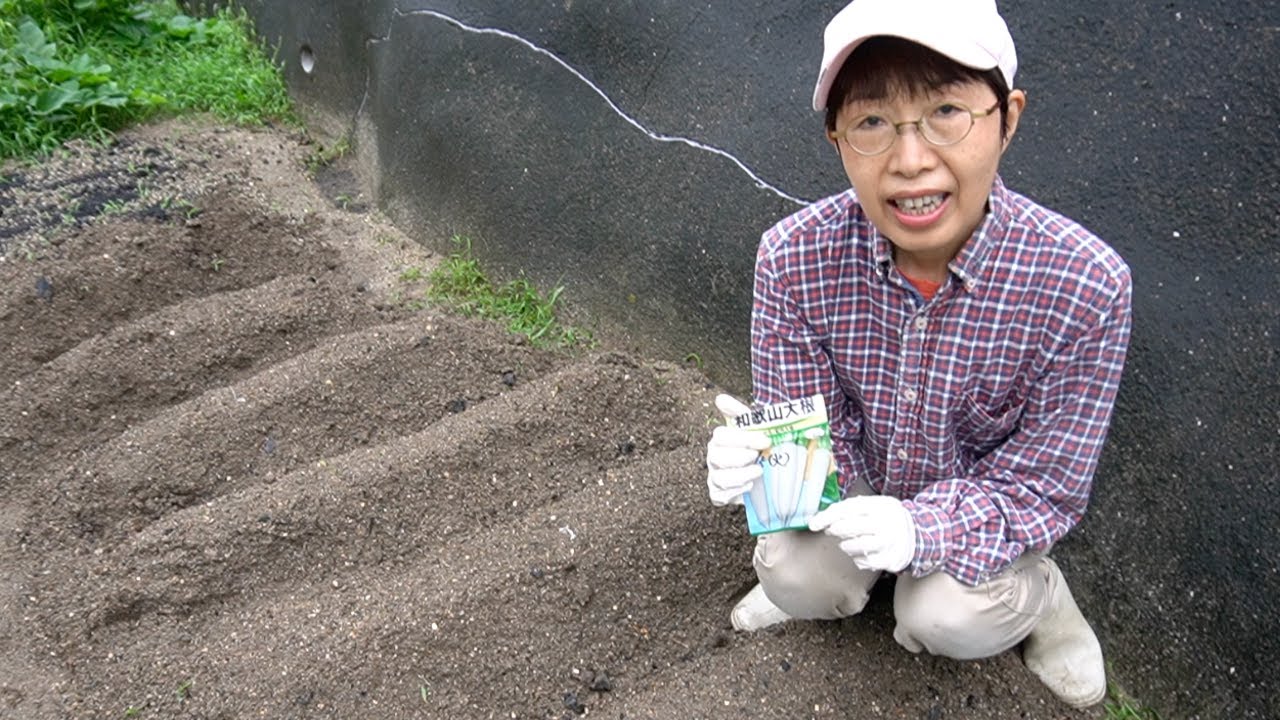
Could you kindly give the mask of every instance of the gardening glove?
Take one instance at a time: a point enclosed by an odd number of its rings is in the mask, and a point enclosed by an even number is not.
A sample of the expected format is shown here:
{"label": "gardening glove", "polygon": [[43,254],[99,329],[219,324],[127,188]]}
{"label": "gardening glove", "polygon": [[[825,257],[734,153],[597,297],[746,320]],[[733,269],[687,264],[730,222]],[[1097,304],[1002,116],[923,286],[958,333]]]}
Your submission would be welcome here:
{"label": "gardening glove", "polygon": [[733,425],[732,421],[740,415],[750,411],[749,407],[728,394],[719,394],[715,401],[716,406],[729,424],[715,428],[707,447],[708,489],[711,502],[715,505],[742,504],[742,497],[763,474],[763,469],[759,462],[760,452],[769,447],[769,439],[761,433],[747,431]]}
{"label": "gardening glove", "polygon": [[851,556],[856,565],[863,570],[876,570],[898,573],[909,565],[915,554],[915,526],[911,515],[897,498],[879,495],[870,495],[849,498],[835,503],[813,516],[808,524],[811,531],[824,532],[839,539],[840,550]]}

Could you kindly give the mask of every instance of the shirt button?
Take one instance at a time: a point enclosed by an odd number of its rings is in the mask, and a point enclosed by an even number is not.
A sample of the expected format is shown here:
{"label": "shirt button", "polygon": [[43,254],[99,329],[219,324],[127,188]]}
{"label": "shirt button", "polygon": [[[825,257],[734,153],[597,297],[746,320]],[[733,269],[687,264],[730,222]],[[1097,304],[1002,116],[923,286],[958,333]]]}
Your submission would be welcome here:
{"label": "shirt button", "polygon": [[917,397],[917,393],[914,389],[908,388],[902,392],[902,397],[908,402],[914,402]]}
{"label": "shirt button", "polygon": [[919,330],[923,330],[927,328],[928,322],[927,317],[921,316],[916,318],[914,322],[915,328]]}
{"label": "shirt button", "polygon": [[904,448],[899,448],[896,453],[897,458],[904,461],[908,459],[908,453]]}

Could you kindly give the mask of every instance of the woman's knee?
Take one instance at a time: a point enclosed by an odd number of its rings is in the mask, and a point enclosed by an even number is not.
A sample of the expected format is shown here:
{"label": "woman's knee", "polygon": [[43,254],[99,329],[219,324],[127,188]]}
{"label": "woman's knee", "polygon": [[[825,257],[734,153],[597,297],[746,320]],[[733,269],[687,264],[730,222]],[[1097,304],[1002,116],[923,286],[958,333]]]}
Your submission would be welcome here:
{"label": "woman's knee", "polygon": [[967,586],[941,572],[920,578],[900,576],[895,590],[894,603],[895,618],[898,626],[894,636],[907,648],[917,652],[922,647],[932,654],[959,659],[974,659],[996,655],[1016,645],[1028,634],[1042,612],[1046,595],[1043,573],[1038,573],[1039,557],[1032,556],[1021,559],[999,576],[976,587]]}
{"label": "woman's knee", "polygon": [[792,617],[810,619],[833,619],[854,614],[861,611],[878,574],[860,570],[834,545],[830,548],[821,534],[802,532],[784,532],[761,537],[757,544],[754,561],[755,569],[766,596],[777,606]]}
{"label": "woman's knee", "polygon": [[923,648],[931,654],[963,660],[982,658],[997,654],[1006,648],[997,646],[979,613],[972,612],[971,604],[965,601],[967,594],[959,583],[942,573],[921,578],[899,578],[894,598],[894,610],[897,627],[894,634],[898,642],[911,651],[918,652]]}
{"label": "woman's knee", "polygon": [[803,597],[812,591],[808,558],[792,532],[784,532],[760,537],[757,541],[753,563],[759,580],[767,596],[776,605],[793,616],[797,616],[795,598]]}
{"label": "woman's knee", "polygon": [[757,541],[753,563],[760,581],[769,587],[785,590],[803,587],[809,583],[812,563],[808,553],[794,532],[783,532],[762,536]]}

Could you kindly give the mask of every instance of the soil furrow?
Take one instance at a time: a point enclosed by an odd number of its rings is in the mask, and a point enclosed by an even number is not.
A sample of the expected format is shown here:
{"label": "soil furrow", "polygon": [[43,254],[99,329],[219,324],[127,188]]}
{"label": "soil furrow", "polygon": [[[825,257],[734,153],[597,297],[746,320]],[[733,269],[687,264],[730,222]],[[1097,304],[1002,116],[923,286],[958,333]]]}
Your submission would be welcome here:
{"label": "soil furrow", "polygon": [[63,456],[89,448],[171,405],[213,388],[247,377],[263,367],[309,349],[323,337],[387,320],[360,298],[344,278],[329,276],[289,276],[249,289],[194,299],[164,309],[79,344],[0,393],[0,451],[11,456],[20,468],[61,464]]}
{"label": "soil furrow", "polygon": [[[199,613],[163,630],[153,622],[111,625],[93,633],[96,656],[128,648],[134,631],[165,632],[192,651],[191,673],[230,687],[253,675],[259,662],[298,664],[288,686],[256,689],[253,708],[271,717],[285,715],[302,687],[342,717],[376,705],[400,717],[422,706],[421,687],[430,689],[425,711],[432,717],[480,716],[491,710],[538,718],[560,706],[566,692],[607,710],[611,692],[626,694],[658,669],[682,665],[702,652],[728,644],[724,607],[741,583],[742,565],[704,572],[713,548],[735,543],[747,547],[740,521],[727,514],[710,523],[691,523],[689,510],[702,502],[696,483],[698,455],[683,447],[603,471],[583,488],[504,522],[424,547],[397,569],[352,563],[328,573],[313,573],[302,584],[276,583],[227,602],[217,614]],[[579,650],[570,663],[546,639],[547,628],[562,628]],[[238,626],[251,616],[263,635],[237,637]],[[139,676],[134,684],[161,685],[163,678]],[[623,571],[617,558],[630,553],[638,560]],[[206,707],[215,709],[224,699],[210,698]],[[393,657],[403,658],[393,667],[382,660]],[[497,647],[485,638],[501,637]]]}
{"label": "soil furrow", "polygon": [[[603,469],[687,442],[688,422],[681,422],[676,398],[663,396],[662,371],[608,355],[577,364],[459,414],[446,417],[423,432],[319,462],[271,482],[250,487],[163,516],[120,544],[98,543],[88,556],[47,555],[38,559],[42,587],[94,587],[88,596],[73,591],[63,602],[91,629],[152,612],[177,613],[274,583],[299,582],[356,565],[394,567],[430,547],[591,486]],[[594,426],[564,431],[559,412],[565,408],[597,407],[602,413]]]}
{"label": "soil furrow", "polygon": [[0,264],[0,335],[13,344],[0,369],[0,387],[5,387],[83,341],[168,306],[193,298],[252,287],[284,275],[320,275],[337,264],[337,255],[329,248],[309,248],[297,239],[313,232],[314,220],[303,223],[246,214],[233,195],[226,192],[207,199],[208,210],[187,223],[159,223],[128,219],[84,226],[46,250],[49,255],[38,262],[19,260]]}
{"label": "soil furrow", "polygon": [[[164,514],[263,482],[271,482],[310,462],[419,431],[444,416],[537,379],[561,359],[485,322],[423,313],[402,322],[378,326],[327,339],[308,352],[289,358],[237,383],[210,391],[161,412],[81,457],[49,485],[58,495],[88,498],[85,502],[51,512],[36,531],[50,536],[48,543],[94,541],[103,542],[132,533]],[[466,337],[483,341],[489,352],[461,358],[456,351]],[[120,489],[108,496],[93,491],[100,486]]]}

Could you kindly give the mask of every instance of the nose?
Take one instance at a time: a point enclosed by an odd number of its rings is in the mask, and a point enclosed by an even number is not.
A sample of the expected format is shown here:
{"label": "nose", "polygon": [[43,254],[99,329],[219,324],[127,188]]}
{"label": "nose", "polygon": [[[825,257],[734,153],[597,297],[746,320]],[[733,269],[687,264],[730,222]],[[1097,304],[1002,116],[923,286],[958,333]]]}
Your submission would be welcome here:
{"label": "nose", "polygon": [[925,140],[917,123],[904,123],[896,128],[898,136],[890,151],[890,170],[906,177],[913,177],[932,168],[936,161],[936,156],[932,144]]}

